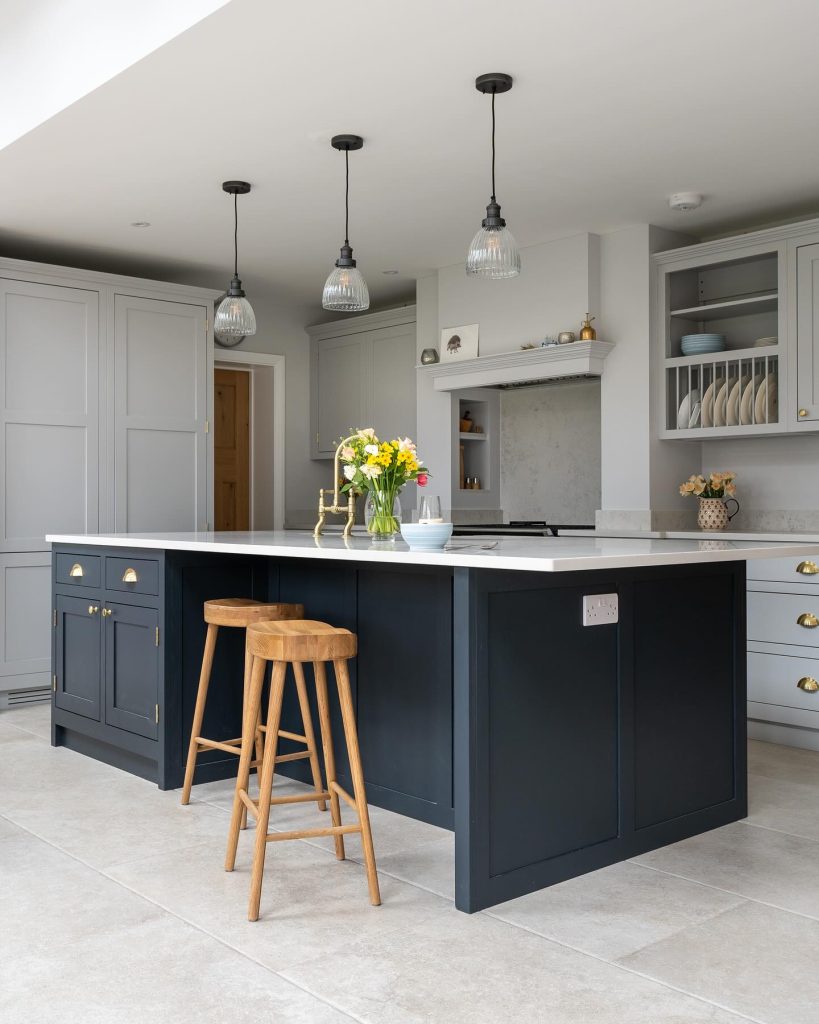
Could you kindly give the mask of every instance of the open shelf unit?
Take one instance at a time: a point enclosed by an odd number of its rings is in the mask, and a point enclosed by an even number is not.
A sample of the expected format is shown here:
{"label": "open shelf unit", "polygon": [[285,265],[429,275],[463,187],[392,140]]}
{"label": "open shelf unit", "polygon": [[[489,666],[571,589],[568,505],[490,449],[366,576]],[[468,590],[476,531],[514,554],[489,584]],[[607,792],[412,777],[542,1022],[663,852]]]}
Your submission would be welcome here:
{"label": "open shelf unit", "polygon": [[[452,507],[459,510],[476,509],[498,509],[500,489],[499,438],[500,394],[496,389],[478,388],[452,391],[452,431],[453,447],[452,470]],[[483,429],[465,432],[460,430],[460,420],[464,418],[467,411],[473,423]],[[468,477],[477,477],[481,483],[478,489],[464,488],[464,480]]]}
{"label": "open shelf unit", "polygon": [[[744,246],[726,243],[724,252],[687,260],[682,249],[678,265],[661,265],[662,394],[663,410],[661,433],[664,438],[695,439],[766,434],[783,430],[779,408],[784,368],[784,280],[784,248],[780,245]],[[685,334],[723,334],[726,347],[720,352],[683,356],[681,342]],[[758,340],[776,338],[775,344],[757,345]]]}

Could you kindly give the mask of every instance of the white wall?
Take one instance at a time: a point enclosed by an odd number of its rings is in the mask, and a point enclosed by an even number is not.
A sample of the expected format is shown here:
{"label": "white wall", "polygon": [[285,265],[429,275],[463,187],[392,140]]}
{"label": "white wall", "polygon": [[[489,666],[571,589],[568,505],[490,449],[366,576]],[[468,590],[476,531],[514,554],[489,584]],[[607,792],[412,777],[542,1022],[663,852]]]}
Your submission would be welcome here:
{"label": "white wall", "polygon": [[505,520],[544,518],[549,522],[580,525],[593,524],[601,498],[601,428],[600,381],[592,380],[501,392],[501,503]]}

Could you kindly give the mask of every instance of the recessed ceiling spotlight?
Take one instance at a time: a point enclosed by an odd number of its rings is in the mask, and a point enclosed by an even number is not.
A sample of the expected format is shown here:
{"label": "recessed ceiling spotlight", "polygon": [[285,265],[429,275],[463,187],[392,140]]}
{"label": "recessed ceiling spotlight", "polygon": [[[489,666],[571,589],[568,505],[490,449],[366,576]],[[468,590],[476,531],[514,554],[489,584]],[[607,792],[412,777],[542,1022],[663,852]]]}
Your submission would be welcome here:
{"label": "recessed ceiling spotlight", "polygon": [[135,228],[145,228],[151,226],[150,222],[146,221],[137,221],[131,222],[131,226]]}
{"label": "recessed ceiling spotlight", "polygon": [[391,276],[398,275],[400,271],[393,269],[388,269],[386,270],[382,270],[383,275]]}
{"label": "recessed ceiling spotlight", "polygon": [[680,192],[671,195],[668,201],[670,208],[682,212],[693,210],[699,207],[703,200],[703,196],[695,192]]}

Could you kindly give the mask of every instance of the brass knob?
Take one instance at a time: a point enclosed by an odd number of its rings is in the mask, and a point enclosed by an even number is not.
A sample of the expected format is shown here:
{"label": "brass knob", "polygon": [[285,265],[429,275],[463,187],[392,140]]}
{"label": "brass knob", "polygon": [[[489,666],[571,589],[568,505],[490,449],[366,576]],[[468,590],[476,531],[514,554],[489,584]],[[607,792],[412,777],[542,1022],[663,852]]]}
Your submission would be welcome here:
{"label": "brass knob", "polygon": [[808,612],[799,615],[797,619],[797,624],[805,628],[816,628],[819,624],[819,619],[815,614]]}
{"label": "brass knob", "polygon": [[122,582],[129,583],[134,583],[138,582],[138,576],[136,570],[131,567],[125,568],[125,570],[121,578]]}
{"label": "brass knob", "polygon": [[819,573],[819,566],[817,566],[815,562],[808,560],[799,563],[796,567],[796,572],[805,575],[813,575]]}
{"label": "brass knob", "polygon": [[796,684],[798,688],[807,693],[814,693],[819,691],[819,681],[818,681],[812,677],[807,676],[800,679]]}
{"label": "brass knob", "polygon": [[798,412],[799,417],[805,417],[809,414],[807,409],[801,408]]}
{"label": "brass knob", "polygon": [[84,574],[82,565],[79,563],[74,563],[69,571],[69,577],[77,577],[81,578]]}
{"label": "brass knob", "polygon": [[102,611],[102,616],[104,617],[108,617],[112,615],[113,614],[112,609],[108,608],[103,608]]}
{"label": "brass knob", "polygon": [[95,614],[99,612],[99,606],[93,605],[88,605],[88,614],[91,615]]}

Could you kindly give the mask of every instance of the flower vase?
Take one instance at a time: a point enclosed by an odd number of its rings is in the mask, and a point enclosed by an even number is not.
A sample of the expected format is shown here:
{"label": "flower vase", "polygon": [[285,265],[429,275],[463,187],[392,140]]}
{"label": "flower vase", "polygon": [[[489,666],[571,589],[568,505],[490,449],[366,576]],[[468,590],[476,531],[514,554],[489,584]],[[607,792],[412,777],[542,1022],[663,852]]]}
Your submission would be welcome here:
{"label": "flower vase", "polygon": [[699,508],[697,521],[700,528],[705,531],[717,531],[726,529],[730,521],[739,509],[739,505],[733,497],[726,500],[733,501],[737,506],[733,513],[728,513],[726,502],[719,498],[701,498],[699,500]]}
{"label": "flower vase", "polygon": [[368,532],[374,541],[393,541],[399,533],[402,515],[400,501],[397,494],[373,488],[368,491],[364,511],[365,522]]}

